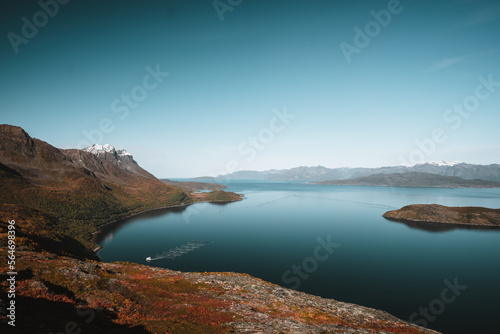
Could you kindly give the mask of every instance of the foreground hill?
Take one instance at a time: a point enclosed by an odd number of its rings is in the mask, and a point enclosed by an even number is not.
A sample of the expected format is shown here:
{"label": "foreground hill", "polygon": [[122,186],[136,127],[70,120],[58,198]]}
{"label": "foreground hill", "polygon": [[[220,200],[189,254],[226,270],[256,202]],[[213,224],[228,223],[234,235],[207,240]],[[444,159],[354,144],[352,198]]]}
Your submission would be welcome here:
{"label": "foreground hill", "polygon": [[[128,263],[105,263],[39,253],[22,251],[18,253],[16,302],[19,306],[16,327],[22,333],[61,333],[71,322],[74,333],[193,333],[209,334],[214,333],[387,333],[438,333],[402,321],[382,311],[314,296],[281,287],[244,274],[226,273],[186,273]],[[7,276],[0,275],[1,286],[5,287]],[[0,323],[0,327],[8,325]]]}
{"label": "foreground hill", "polygon": [[386,218],[399,221],[418,222],[446,223],[457,224],[463,224],[481,226],[500,226],[500,209],[492,209],[480,207],[450,207],[434,204],[418,204],[406,206],[398,210],[389,211],[382,215]]}
{"label": "foreground hill", "polygon": [[405,173],[383,174],[377,174],[358,178],[343,180],[333,180],[320,182],[315,184],[330,185],[350,185],[373,186],[411,187],[435,187],[458,188],[500,188],[500,182],[481,180],[466,180],[458,177],[450,176],[445,176],[427,173],[409,172]]}
{"label": "foreground hill", "polygon": [[197,178],[192,180],[201,181],[222,182],[229,179],[275,180],[280,181],[301,181],[318,182],[332,180],[350,179],[368,176],[376,174],[388,174],[414,172],[436,174],[446,176],[453,176],[470,180],[477,179],[500,182],[500,164],[482,165],[469,164],[461,162],[428,162],[411,166],[394,166],[375,168],[328,168],[323,166],[307,167],[297,167],[289,169],[260,171],[239,171],[226,175],[221,175],[216,178],[208,177]]}

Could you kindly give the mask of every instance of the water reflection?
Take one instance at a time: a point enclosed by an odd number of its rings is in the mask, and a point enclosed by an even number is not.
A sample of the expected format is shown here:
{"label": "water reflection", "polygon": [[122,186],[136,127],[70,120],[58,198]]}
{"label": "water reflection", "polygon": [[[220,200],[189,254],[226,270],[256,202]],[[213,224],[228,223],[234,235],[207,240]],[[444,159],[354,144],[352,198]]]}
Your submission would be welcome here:
{"label": "water reflection", "polygon": [[112,241],[114,237],[114,234],[126,226],[137,221],[149,218],[153,218],[165,215],[172,214],[180,214],[187,210],[187,206],[181,206],[183,207],[178,207],[153,210],[119,220],[115,222],[99,227],[98,231],[94,235],[93,241],[97,244],[103,245],[110,241]]}
{"label": "water reflection", "polygon": [[413,229],[423,230],[429,232],[445,232],[457,230],[472,230],[491,231],[495,231],[500,232],[500,227],[491,226],[471,225],[462,224],[446,223],[422,222],[412,222],[404,220],[383,217],[387,220],[398,223],[401,223]]}

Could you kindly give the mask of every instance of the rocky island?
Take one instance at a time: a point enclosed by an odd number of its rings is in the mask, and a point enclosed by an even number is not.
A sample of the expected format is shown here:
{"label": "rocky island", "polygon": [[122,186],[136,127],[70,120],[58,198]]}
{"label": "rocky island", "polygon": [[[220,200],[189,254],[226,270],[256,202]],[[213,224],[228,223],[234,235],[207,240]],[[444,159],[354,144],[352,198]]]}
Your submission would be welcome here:
{"label": "rocky island", "polygon": [[450,207],[434,204],[417,204],[406,206],[398,210],[389,211],[383,214],[383,217],[392,220],[407,222],[424,222],[450,224],[462,224],[476,226],[496,226],[500,227],[500,209],[493,209],[481,207]]}

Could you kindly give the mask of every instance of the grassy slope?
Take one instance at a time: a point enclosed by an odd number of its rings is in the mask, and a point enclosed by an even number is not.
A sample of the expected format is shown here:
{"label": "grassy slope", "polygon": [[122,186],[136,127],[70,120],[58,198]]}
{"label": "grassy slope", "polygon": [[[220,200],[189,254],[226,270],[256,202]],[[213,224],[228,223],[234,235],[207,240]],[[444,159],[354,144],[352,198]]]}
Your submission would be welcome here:
{"label": "grassy slope", "polygon": [[[86,333],[201,333],[206,334],[243,332],[284,333],[288,332],[301,333],[436,333],[401,321],[384,312],[355,305],[320,298],[280,287],[243,274],[225,273],[185,273],[129,263],[105,263],[93,261],[81,261],[71,258],[32,252],[20,252],[17,267],[18,275],[17,296],[18,309],[17,323],[25,332],[34,333],[49,332],[60,333],[70,321]],[[0,286],[6,287],[5,277],[0,277]],[[5,271],[3,262],[0,268]]]}
{"label": "grassy slope", "polygon": [[[61,182],[32,183],[24,179],[8,180],[4,177],[5,184],[0,190],[0,202],[18,205],[22,208],[28,208],[40,211],[52,217],[54,224],[45,226],[48,231],[60,233],[76,239],[88,247],[93,247],[90,242],[91,234],[98,226],[118,219],[125,216],[149,209],[192,203],[193,199],[180,188],[168,186],[156,180],[145,179],[139,184],[132,186],[121,186],[115,183],[103,182],[97,178],[90,177],[81,172],[71,172],[64,175]],[[14,207],[5,208],[14,212]],[[12,212],[6,211],[7,215]]]}

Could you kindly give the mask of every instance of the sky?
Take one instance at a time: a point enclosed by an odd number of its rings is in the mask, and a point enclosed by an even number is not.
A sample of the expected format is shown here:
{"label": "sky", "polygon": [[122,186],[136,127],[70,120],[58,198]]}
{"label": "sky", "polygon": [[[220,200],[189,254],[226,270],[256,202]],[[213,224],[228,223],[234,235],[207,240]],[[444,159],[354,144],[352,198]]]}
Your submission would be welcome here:
{"label": "sky", "polygon": [[261,170],[323,165],[327,167],[375,167],[445,160],[482,164],[500,163],[500,1],[476,0],[410,1],[298,0],[276,1],[267,0],[119,1],[17,0],[0,4],[0,122],[23,127],[30,135],[60,148],[83,148],[94,143],[107,144],[129,151],[141,166],[161,178],[177,178],[224,174],[239,170]]}

